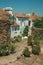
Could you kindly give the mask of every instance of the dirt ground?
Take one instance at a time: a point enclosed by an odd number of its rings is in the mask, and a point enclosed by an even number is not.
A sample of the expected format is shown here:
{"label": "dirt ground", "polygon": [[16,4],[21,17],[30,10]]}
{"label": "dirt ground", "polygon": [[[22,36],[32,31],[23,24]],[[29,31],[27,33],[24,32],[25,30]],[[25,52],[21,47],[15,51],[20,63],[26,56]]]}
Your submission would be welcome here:
{"label": "dirt ground", "polygon": [[[43,65],[43,45],[39,45],[41,46],[41,52],[39,56],[31,54],[31,57],[28,58],[24,57],[21,56],[23,50],[27,45],[27,40],[25,40],[27,39],[23,40],[20,42],[16,43],[17,47],[16,49],[16,53],[12,54],[11,54],[8,56],[6,56],[0,57],[0,65]],[[31,47],[29,45],[29,49],[31,52]],[[19,59],[16,58],[20,57],[19,58]]]}

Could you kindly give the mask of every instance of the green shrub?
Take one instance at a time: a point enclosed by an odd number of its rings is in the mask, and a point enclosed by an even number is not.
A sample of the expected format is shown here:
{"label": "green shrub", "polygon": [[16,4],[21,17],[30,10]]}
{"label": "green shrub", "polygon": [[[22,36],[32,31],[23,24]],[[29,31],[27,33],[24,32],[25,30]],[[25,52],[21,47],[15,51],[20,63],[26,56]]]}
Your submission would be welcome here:
{"label": "green shrub", "polygon": [[34,22],[34,26],[38,28],[43,28],[43,17],[38,19],[37,19],[32,22]]}
{"label": "green shrub", "polygon": [[4,43],[6,44],[1,45],[1,48],[5,50],[7,50],[9,48],[8,44]]}
{"label": "green shrub", "polygon": [[27,47],[26,47],[23,52],[23,55],[26,57],[30,57],[30,52]]}
{"label": "green shrub", "polygon": [[2,49],[1,52],[1,54],[2,56],[6,56],[6,50]]}
{"label": "green shrub", "polygon": [[22,37],[23,36],[28,36],[28,26],[26,26],[23,31]]}
{"label": "green shrub", "polygon": [[4,44],[0,46],[0,56],[5,56],[11,54],[9,53],[14,53],[16,46],[13,44],[12,44],[9,46],[8,44]]}
{"label": "green shrub", "polygon": [[12,44],[11,43],[10,49],[10,53],[14,53],[16,48],[16,45]]}
{"label": "green shrub", "polygon": [[8,43],[7,45],[6,43],[0,46],[0,56],[5,56],[10,54],[9,49]]}
{"label": "green shrub", "polygon": [[7,50],[1,49],[0,54],[0,56],[5,56],[10,54],[9,50]]}
{"label": "green shrub", "polygon": [[40,51],[40,46],[38,45],[34,45],[32,48],[32,53],[36,55],[39,55]]}
{"label": "green shrub", "polygon": [[38,34],[35,34],[33,37],[34,43],[33,41],[33,45],[39,45],[40,43],[40,38]]}
{"label": "green shrub", "polygon": [[40,40],[40,36],[38,32],[35,34],[34,33],[33,40]]}
{"label": "green shrub", "polygon": [[16,42],[20,42],[22,39],[22,37],[21,36],[18,36],[14,37],[14,38]]}
{"label": "green shrub", "polygon": [[31,45],[32,46],[33,41],[31,40],[33,40],[32,36],[28,36],[28,45]]}
{"label": "green shrub", "polygon": [[33,45],[39,45],[39,41],[38,40],[34,40]]}

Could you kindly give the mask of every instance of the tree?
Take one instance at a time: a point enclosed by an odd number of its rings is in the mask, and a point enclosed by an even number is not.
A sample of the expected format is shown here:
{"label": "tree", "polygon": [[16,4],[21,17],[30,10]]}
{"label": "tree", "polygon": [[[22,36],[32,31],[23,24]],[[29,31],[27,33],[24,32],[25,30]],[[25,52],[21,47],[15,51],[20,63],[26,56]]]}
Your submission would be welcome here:
{"label": "tree", "polygon": [[34,22],[34,26],[38,28],[43,28],[43,17],[38,19],[37,19],[32,22]]}
{"label": "tree", "polygon": [[28,26],[26,26],[23,31],[23,36],[28,36]]}

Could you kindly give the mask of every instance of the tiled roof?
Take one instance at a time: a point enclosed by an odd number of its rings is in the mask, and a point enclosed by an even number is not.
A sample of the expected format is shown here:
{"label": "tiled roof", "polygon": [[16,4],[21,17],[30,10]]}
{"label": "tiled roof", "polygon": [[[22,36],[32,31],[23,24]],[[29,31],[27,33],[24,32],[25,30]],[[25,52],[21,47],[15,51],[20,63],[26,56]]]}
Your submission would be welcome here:
{"label": "tiled roof", "polygon": [[35,19],[40,18],[42,17],[35,14],[31,14],[30,18],[33,20],[37,20]]}
{"label": "tiled roof", "polygon": [[15,27],[20,25],[15,22],[14,21],[11,25],[12,26],[14,26]]}
{"label": "tiled roof", "polygon": [[15,14],[13,15],[17,17],[20,18],[18,17],[23,18],[29,18],[29,15],[23,14]]}
{"label": "tiled roof", "polygon": [[[14,16],[16,16],[18,18],[32,18],[30,19],[34,20],[38,18],[40,18],[42,17],[35,14],[28,15],[24,14],[14,14]],[[8,20],[8,17],[5,15],[9,15],[9,13],[1,9],[0,10],[0,19],[4,20]]]}
{"label": "tiled roof", "polygon": [[29,18],[33,20],[38,19],[36,18],[40,18],[42,17],[35,14],[28,15],[24,14],[14,14],[14,16],[16,16],[18,18]]}
{"label": "tiled roof", "polygon": [[0,14],[7,15],[9,15],[9,13],[1,9],[0,10]]}

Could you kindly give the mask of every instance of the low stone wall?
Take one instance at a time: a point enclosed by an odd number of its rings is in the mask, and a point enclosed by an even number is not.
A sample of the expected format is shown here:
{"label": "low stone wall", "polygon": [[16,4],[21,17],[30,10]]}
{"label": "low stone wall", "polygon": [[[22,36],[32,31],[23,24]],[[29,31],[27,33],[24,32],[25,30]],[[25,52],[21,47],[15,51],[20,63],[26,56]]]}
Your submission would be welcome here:
{"label": "low stone wall", "polygon": [[0,44],[6,43],[10,43],[10,22],[8,21],[4,21],[0,20]]}
{"label": "low stone wall", "polygon": [[39,28],[33,27],[32,30],[32,34],[36,34],[35,33],[40,35],[43,36],[43,28]]}

